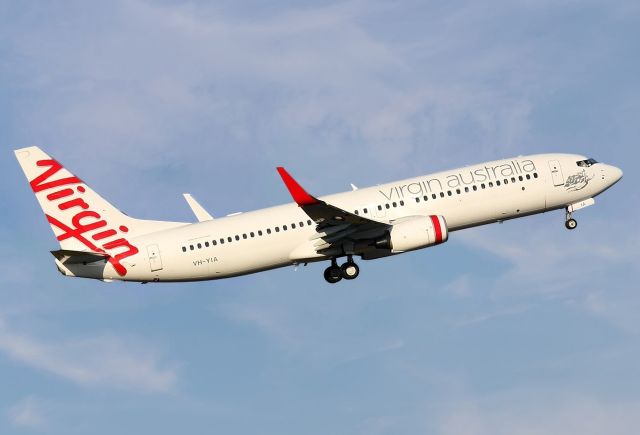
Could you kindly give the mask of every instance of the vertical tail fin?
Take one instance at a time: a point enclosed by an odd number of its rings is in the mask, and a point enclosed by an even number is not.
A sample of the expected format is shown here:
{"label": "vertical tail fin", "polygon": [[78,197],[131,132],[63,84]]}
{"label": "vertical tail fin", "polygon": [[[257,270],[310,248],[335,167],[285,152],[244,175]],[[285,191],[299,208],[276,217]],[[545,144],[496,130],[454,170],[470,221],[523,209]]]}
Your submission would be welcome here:
{"label": "vertical tail fin", "polygon": [[15,150],[15,154],[46,217],[63,250],[67,250],[106,253],[112,257],[125,253],[137,252],[137,248],[133,247],[128,240],[133,237],[179,226],[185,223],[133,219],[123,213],[98,194],[85,183],[36,146]]}

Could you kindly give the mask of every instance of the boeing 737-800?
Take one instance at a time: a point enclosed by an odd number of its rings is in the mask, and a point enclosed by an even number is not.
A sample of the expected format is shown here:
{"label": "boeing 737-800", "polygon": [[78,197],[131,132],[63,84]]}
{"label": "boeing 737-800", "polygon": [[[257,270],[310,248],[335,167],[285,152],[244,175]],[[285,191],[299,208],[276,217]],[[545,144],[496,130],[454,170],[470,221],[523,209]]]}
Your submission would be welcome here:
{"label": "boeing 737-800", "polygon": [[[353,257],[370,260],[446,243],[449,232],[563,208],[566,213],[565,226],[575,230],[577,223],[572,214],[577,210],[593,204],[595,198],[622,178],[621,169],[580,155],[566,154],[541,154],[488,162],[362,189],[320,197],[311,196],[282,166],[277,169],[294,202],[287,204],[215,219],[187,193],[185,197],[199,221],[194,223],[141,220],[127,216],[95,192],[83,181],[37,147],[27,147],[14,152],[60,245],[60,249],[52,251],[58,270],[66,276],[111,280],[150,282],[194,281],[227,278],[292,265],[321,261],[330,261],[323,277],[330,283],[357,278],[360,271]],[[337,260],[346,257],[340,266]]]}

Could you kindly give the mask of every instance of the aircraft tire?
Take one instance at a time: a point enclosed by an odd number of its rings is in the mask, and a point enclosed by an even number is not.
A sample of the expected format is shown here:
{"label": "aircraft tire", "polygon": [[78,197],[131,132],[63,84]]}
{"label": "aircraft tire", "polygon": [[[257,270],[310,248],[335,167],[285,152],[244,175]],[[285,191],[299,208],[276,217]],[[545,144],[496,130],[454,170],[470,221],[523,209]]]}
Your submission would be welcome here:
{"label": "aircraft tire", "polygon": [[570,230],[572,230],[576,228],[577,226],[577,222],[575,219],[571,218],[572,219],[568,219],[565,223],[565,227]]}
{"label": "aircraft tire", "polygon": [[336,265],[332,265],[325,269],[324,273],[324,277],[327,282],[333,284],[339,282],[342,278],[342,273],[341,268]]}
{"label": "aircraft tire", "polygon": [[359,274],[359,268],[355,262],[345,262],[340,268],[341,270],[341,275],[344,279],[351,280],[357,278]]}

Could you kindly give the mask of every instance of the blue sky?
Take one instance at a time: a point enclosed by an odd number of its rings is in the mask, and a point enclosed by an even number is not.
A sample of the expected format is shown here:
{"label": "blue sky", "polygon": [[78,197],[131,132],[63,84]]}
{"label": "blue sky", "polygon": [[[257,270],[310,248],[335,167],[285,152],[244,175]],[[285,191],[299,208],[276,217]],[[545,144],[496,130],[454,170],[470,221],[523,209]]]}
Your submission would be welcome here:
{"label": "blue sky", "polygon": [[[0,125],[2,196],[0,271],[0,434],[270,433],[285,434],[629,434],[640,425],[640,302],[636,271],[640,268],[637,175],[640,99],[640,7],[634,2],[559,1],[431,2],[155,2],[136,0],[105,2],[0,2]],[[192,193],[216,216],[290,201],[273,167],[284,163],[308,189],[319,195],[459,166],[484,160],[541,152],[576,152],[622,167],[626,178],[578,215],[579,229],[566,232],[560,212],[454,233],[446,245],[393,258],[362,263],[358,280],[329,287],[322,278],[323,265],[285,269],[225,281],[147,286],[65,279],[57,272],[49,252],[57,246],[10,150],[39,144],[128,214],[141,218],[194,220],[180,194]]]}

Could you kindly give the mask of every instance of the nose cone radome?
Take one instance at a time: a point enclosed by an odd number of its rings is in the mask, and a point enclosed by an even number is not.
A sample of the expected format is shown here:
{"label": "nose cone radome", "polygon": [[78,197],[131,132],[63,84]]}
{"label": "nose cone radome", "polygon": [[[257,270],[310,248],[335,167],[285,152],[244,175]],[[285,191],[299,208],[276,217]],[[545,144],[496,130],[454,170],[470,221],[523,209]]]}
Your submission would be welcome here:
{"label": "nose cone radome", "polygon": [[618,182],[623,176],[623,171],[615,166],[611,166],[610,169],[612,180],[612,184]]}

